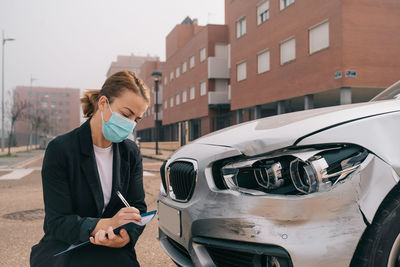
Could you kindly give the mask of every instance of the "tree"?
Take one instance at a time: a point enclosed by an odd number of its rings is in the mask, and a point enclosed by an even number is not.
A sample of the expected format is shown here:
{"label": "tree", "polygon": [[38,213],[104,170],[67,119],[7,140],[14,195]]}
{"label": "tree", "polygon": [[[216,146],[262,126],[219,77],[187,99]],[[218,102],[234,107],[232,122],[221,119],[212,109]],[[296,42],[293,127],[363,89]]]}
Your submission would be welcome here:
{"label": "tree", "polygon": [[12,142],[14,138],[15,132],[15,125],[16,121],[21,120],[23,120],[26,116],[26,109],[27,109],[29,105],[27,101],[20,98],[19,95],[12,91],[12,97],[8,98],[13,100],[13,104],[10,103],[8,106],[9,110],[9,115],[11,126],[9,134],[8,143],[8,155],[12,154],[11,153],[11,148]]}
{"label": "tree", "polygon": [[35,145],[38,142],[37,137],[40,131],[42,135],[46,135],[49,134],[50,130],[50,125],[49,116],[41,111],[38,106],[30,105],[29,106],[29,110],[28,119],[31,125],[29,140],[29,145],[32,145],[32,136],[34,132],[35,134],[35,139],[33,142]]}

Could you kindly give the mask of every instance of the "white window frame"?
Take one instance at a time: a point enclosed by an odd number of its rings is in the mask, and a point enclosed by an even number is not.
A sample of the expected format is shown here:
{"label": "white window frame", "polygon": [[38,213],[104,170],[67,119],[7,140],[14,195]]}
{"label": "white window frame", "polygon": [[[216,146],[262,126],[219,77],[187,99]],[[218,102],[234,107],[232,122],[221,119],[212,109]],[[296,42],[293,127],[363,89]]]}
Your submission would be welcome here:
{"label": "white window frame", "polygon": [[175,77],[178,78],[179,78],[180,74],[180,66],[178,66],[177,68],[176,66]]}
{"label": "white window frame", "polygon": [[[236,68],[237,82],[239,82],[247,79],[247,62],[248,61],[244,60],[240,62],[239,61],[236,65]],[[242,78],[239,72],[240,70],[240,65],[241,67],[244,63],[245,67],[244,68],[244,74]]]}
{"label": "white window frame", "polygon": [[190,69],[193,69],[195,66],[195,57],[193,54],[191,57],[190,55],[189,61],[189,65]]}
{"label": "white window frame", "polygon": [[182,73],[185,73],[187,70],[187,61],[185,60],[182,64]]}
{"label": "white window frame", "polygon": [[[269,3],[270,5],[270,0],[266,0],[257,5],[257,25],[260,25],[268,20],[269,20],[270,16],[270,10]],[[268,7],[267,9],[260,9],[265,5],[269,6]]]}
{"label": "white window frame", "polygon": [[174,77],[174,73],[172,70],[170,73],[170,81],[173,81]]}
{"label": "white window frame", "polygon": [[207,94],[207,83],[206,81],[202,81],[201,83],[200,81],[200,96],[203,96]]}
{"label": "white window frame", "polygon": [[280,0],[280,10],[282,10],[288,7],[294,3],[295,3],[295,0]]}
{"label": "white window frame", "polygon": [[172,95],[170,98],[170,107],[171,109],[174,105],[174,98]]}
{"label": "white window frame", "polygon": [[[270,71],[271,66],[270,63],[270,49],[265,49],[257,54],[257,70],[258,74],[261,74]],[[267,66],[264,70],[260,64],[260,57],[264,55],[265,54],[269,55],[267,56],[268,60]]]}
{"label": "white window frame", "polygon": [[176,94],[175,98],[175,102],[176,106],[180,105],[180,94],[178,94],[180,93]]}
{"label": "white window frame", "polygon": [[236,38],[239,38],[246,34],[247,30],[246,28],[247,26],[246,17],[244,16],[240,18],[236,21]]}
{"label": "white window frame", "polygon": [[194,100],[195,98],[195,86],[193,85],[190,89],[190,97],[189,95],[190,100]]}
{"label": "white window frame", "polygon": [[182,95],[182,103],[186,103],[187,101],[187,90],[185,90],[187,89],[183,90]]}
{"label": "white window frame", "polygon": [[[291,37],[285,40],[280,43],[280,62],[281,66],[289,63],[295,60],[296,58],[296,40],[294,36]],[[293,40],[294,40],[294,57],[284,61],[283,57],[282,56],[282,49],[283,45],[292,40]]]}
{"label": "white window frame", "polygon": [[200,61],[201,62],[205,61],[206,59],[206,48],[204,47],[202,48],[201,48],[199,53]]}
{"label": "white window frame", "polygon": [[[330,47],[330,25],[329,20],[325,20],[309,28],[309,54],[311,55],[322,50],[326,49]],[[315,31],[321,27],[324,27],[322,26],[327,26],[327,37],[327,42],[317,45],[315,46],[318,46],[313,49],[313,44],[314,42],[312,36],[313,38],[313,31]],[[321,38],[319,36],[318,38],[314,38],[317,42],[321,42]]]}

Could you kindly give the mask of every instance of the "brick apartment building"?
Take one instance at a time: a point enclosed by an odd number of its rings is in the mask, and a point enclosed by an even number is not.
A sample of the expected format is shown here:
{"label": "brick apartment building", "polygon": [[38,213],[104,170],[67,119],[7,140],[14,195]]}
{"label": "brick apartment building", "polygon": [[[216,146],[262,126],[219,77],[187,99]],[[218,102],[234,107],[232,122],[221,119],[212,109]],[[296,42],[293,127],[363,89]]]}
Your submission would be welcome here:
{"label": "brick apartment building", "polygon": [[120,55],[122,56],[117,56],[117,60],[112,62],[107,72],[106,76],[108,77],[117,72],[122,70],[126,70],[138,73],[140,72],[140,69],[143,63],[147,61],[156,61],[160,59],[157,57],[152,57],[148,55],[146,56],[137,56],[133,54],[132,54],[128,56]]}
{"label": "brick apartment building", "polygon": [[163,69],[164,76],[163,81],[163,132],[167,140],[179,140],[182,145],[201,136],[224,126],[215,120],[215,116],[229,111],[229,104],[228,93],[229,79],[228,58],[229,52],[228,27],[224,25],[213,25],[199,26],[196,20],[186,18],[183,22],[175,27],[166,38],[166,62]]}
{"label": "brick apartment building", "polygon": [[225,20],[230,30],[229,35],[231,50],[231,110],[235,112],[232,121],[239,122],[282,113],[312,108],[367,101],[384,88],[400,79],[400,54],[396,52],[400,46],[400,1],[383,1],[363,0],[359,1],[341,0],[268,0],[264,1],[254,0],[245,1],[225,0]]}
{"label": "brick apartment building", "polygon": [[253,119],[289,112],[335,105],[365,102],[391,84],[400,79],[400,53],[396,53],[400,46],[400,2],[393,0],[382,1],[364,0],[357,1],[343,0],[247,0],[225,0],[225,25],[214,25],[198,26],[196,21],[187,18],[173,29],[166,38],[166,61],[163,67],[163,105],[162,126],[163,138],[168,141],[179,140],[181,144],[218,129]]}
{"label": "brick apartment building", "polygon": [[[151,102],[149,107],[143,116],[142,120],[137,124],[136,131],[143,142],[151,141],[155,139],[155,132],[156,118],[155,114],[156,108],[155,109],[156,101],[155,82],[152,76],[152,71],[162,71],[164,63],[158,60],[152,61],[147,61],[143,63],[140,69],[139,75],[143,80],[146,85],[151,89]],[[157,105],[158,105],[158,121],[157,121],[159,132],[159,140],[164,140],[161,122],[163,114],[162,109],[163,91],[162,76],[159,82]]]}
{"label": "brick apartment building", "polygon": [[[31,116],[39,116],[47,121],[47,125],[41,126],[37,133],[33,132],[32,141],[35,145],[38,141],[38,136],[43,135],[56,136],[67,132],[79,126],[80,124],[80,89],[64,88],[36,87],[24,86],[17,86],[15,90],[15,101],[26,101],[30,104],[26,112]],[[30,120],[27,118],[23,120],[17,121],[15,125],[16,141],[16,145],[25,145],[29,143],[29,138],[31,131],[31,125]]]}

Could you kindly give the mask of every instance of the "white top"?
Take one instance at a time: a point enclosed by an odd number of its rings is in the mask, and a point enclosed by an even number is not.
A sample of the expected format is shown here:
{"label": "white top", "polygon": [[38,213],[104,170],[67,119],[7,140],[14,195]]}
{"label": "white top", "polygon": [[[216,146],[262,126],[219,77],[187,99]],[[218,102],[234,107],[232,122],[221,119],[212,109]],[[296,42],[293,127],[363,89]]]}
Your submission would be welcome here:
{"label": "white top", "polygon": [[112,143],[109,147],[105,148],[98,147],[93,144],[97,167],[103,192],[104,204],[103,213],[109,202],[111,197],[112,187],[112,180],[113,160],[113,156]]}

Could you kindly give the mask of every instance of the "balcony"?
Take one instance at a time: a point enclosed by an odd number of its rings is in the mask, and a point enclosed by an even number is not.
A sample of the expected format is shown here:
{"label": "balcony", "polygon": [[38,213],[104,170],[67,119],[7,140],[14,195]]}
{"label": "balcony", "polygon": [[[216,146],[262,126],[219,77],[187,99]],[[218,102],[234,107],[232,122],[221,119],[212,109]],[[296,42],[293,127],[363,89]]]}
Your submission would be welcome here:
{"label": "balcony", "polygon": [[229,92],[227,91],[212,91],[208,92],[208,103],[210,107],[221,105],[229,105],[230,103],[229,96]]}
{"label": "balcony", "polygon": [[208,60],[208,78],[211,79],[229,79],[230,75],[228,65],[228,59],[223,57],[209,57]]}
{"label": "balcony", "polygon": [[[159,111],[158,114],[158,120],[161,121],[163,117],[163,115],[162,111]],[[154,113],[154,120],[156,120],[156,113]]]}
{"label": "balcony", "polygon": [[158,103],[156,103],[156,94],[154,91],[153,96],[153,103],[156,104],[162,104],[162,91],[159,90],[158,93]]}

